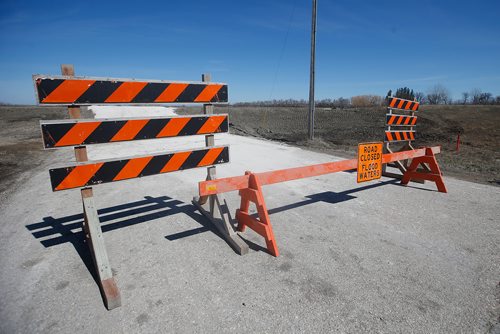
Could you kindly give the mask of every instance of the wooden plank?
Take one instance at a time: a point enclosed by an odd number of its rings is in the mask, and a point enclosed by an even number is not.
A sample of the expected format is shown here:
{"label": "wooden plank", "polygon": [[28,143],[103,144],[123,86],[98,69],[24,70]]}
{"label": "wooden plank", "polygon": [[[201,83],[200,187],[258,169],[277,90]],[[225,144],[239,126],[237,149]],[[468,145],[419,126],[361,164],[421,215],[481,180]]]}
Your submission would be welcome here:
{"label": "wooden plank", "polygon": [[[227,103],[227,84],[219,83],[166,81],[162,80],[145,80],[110,78],[84,77],[39,75],[33,75],[37,100],[37,104],[66,105],[70,104],[77,105],[108,104],[148,104],[171,103]],[[67,65],[64,70],[70,70]]]}
{"label": "wooden plank", "polygon": [[214,147],[187,151],[168,152],[151,155],[143,155],[118,159],[97,160],[87,163],[79,163],[72,165],[50,169],[50,175],[53,191],[58,191],[89,186],[135,178],[172,172],[189,169],[205,167],[229,162],[229,146]]}
{"label": "wooden plank", "polygon": [[176,116],[126,119],[115,119],[95,120],[91,119],[79,120],[74,119],[70,120],[48,120],[40,121],[40,125],[45,149],[65,147],[118,142],[186,136],[204,135],[224,132],[228,132],[228,114],[216,115]]}

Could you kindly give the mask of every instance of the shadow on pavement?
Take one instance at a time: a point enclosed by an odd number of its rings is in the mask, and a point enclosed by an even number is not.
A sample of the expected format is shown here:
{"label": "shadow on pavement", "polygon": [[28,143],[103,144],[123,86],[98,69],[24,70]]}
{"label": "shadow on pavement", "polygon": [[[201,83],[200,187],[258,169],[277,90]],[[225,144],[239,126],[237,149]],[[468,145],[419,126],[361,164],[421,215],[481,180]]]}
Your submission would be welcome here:
{"label": "shadow on pavement", "polygon": [[[106,232],[134,225],[177,214],[186,214],[203,226],[198,229],[180,233],[182,237],[196,234],[202,232],[211,231],[220,236],[219,232],[213,229],[202,215],[198,213],[195,206],[183,202],[166,196],[157,197],[145,196],[143,200],[119,205],[101,209],[98,210],[102,231]],[[82,231],[83,213],[79,213],[59,218],[50,217],[44,217],[41,222],[26,225],[26,227],[32,234],[46,248],[66,243],[71,243],[97,283],[97,277],[95,272],[92,258]]]}

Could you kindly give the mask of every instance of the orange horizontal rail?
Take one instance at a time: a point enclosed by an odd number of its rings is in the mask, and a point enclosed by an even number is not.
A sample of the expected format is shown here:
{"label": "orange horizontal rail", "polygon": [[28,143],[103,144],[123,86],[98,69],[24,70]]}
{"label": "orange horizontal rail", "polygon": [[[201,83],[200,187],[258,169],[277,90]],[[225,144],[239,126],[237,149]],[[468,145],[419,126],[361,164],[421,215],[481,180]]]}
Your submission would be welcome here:
{"label": "orange horizontal rail", "polygon": [[[352,159],[305,166],[258,173],[254,173],[258,178],[261,185],[265,185],[294,180],[304,178],[317,176],[332,173],[357,169],[357,159]],[[233,191],[249,188],[249,175],[238,176],[204,181],[199,182],[199,195],[204,196]],[[413,150],[383,154],[382,163],[386,164],[391,162],[415,158],[425,156],[426,148]],[[430,148],[435,155],[441,152],[440,146]]]}

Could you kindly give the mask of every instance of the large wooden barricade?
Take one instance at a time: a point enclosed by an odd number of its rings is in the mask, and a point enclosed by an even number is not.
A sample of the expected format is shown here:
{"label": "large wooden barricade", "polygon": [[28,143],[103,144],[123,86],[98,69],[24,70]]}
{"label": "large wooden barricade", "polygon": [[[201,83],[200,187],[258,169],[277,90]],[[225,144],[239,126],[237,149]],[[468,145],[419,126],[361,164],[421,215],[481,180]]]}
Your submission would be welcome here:
{"label": "large wooden barricade", "polygon": [[[209,82],[208,75],[204,75],[202,82],[183,82],[149,81],[74,77],[73,65],[62,65],[62,76],[33,75],[37,100],[40,105],[67,105],[71,120],[41,121],[41,127],[44,146],[48,150],[64,147],[74,147],[76,163],[50,170],[50,179],[53,191],[81,188],[84,216],[83,228],[93,259],[100,289],[107,309],[112,309],[121,305],[120,294],[111,270],[92,190],[92,186],[105,183],[202,167],[207,167],[207,181],[216,178],[215,165],[229,162],[229,146],[215,146],[214,134],[228,131],[228,115],[212,115],[211,103],[227,103],[227,85]],[[105,160],[88,161],[85,145],[185,136],[206,135],[206,147],[184,151],[164,152],[141,156],[124,157]],[[173,103],[171,102],[204,103],[205,116],[190,116],[123,119],[80,119],[79,105],[104,104],[132,104]],[[196,201],[197,206],[211,219],[226,240],[241,254],[248,252],[248,247],[234,232],[229,221],[224,219],[225,212],[223,206],[225,202],[221,195],[209,195]],[[204,210],[204,203],[209,201],[210,207]]]}

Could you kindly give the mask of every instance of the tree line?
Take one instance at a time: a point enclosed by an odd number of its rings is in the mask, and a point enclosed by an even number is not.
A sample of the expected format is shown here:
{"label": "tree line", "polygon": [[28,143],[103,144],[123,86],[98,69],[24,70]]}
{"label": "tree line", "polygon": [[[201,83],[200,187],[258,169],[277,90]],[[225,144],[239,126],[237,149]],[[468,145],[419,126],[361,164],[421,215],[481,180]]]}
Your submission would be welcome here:
{"label": "tree line", "polygon": [[[416,92],[412,89],[405,87],[398,88],[394,94],[391,89],[387,94],[387,98],[391,96],[411,100],[416,100],[422,104],[439,105],[437,104],[452,105],[465,105],[469,104],[476,105],[500,105],[500,95],[495,96],[488,92],[484,92],[477,88],[462,93],[459,99],[453,100],[450,92],[445,86],[438,84],[429,89],[427,93],[421,92]],[[340,97],[336,99],[323,99],[315,101],[316,107],[323,108],[371,107],[386,105],[386,97],[375,95],[359,95],[348,98]],[[303,99],[276,99],[272,100],[249,102],[241,102],[233,104],[236,106],[254,106],[269,107],[273,106],[294,107],[302,107],[309,103]]]}

